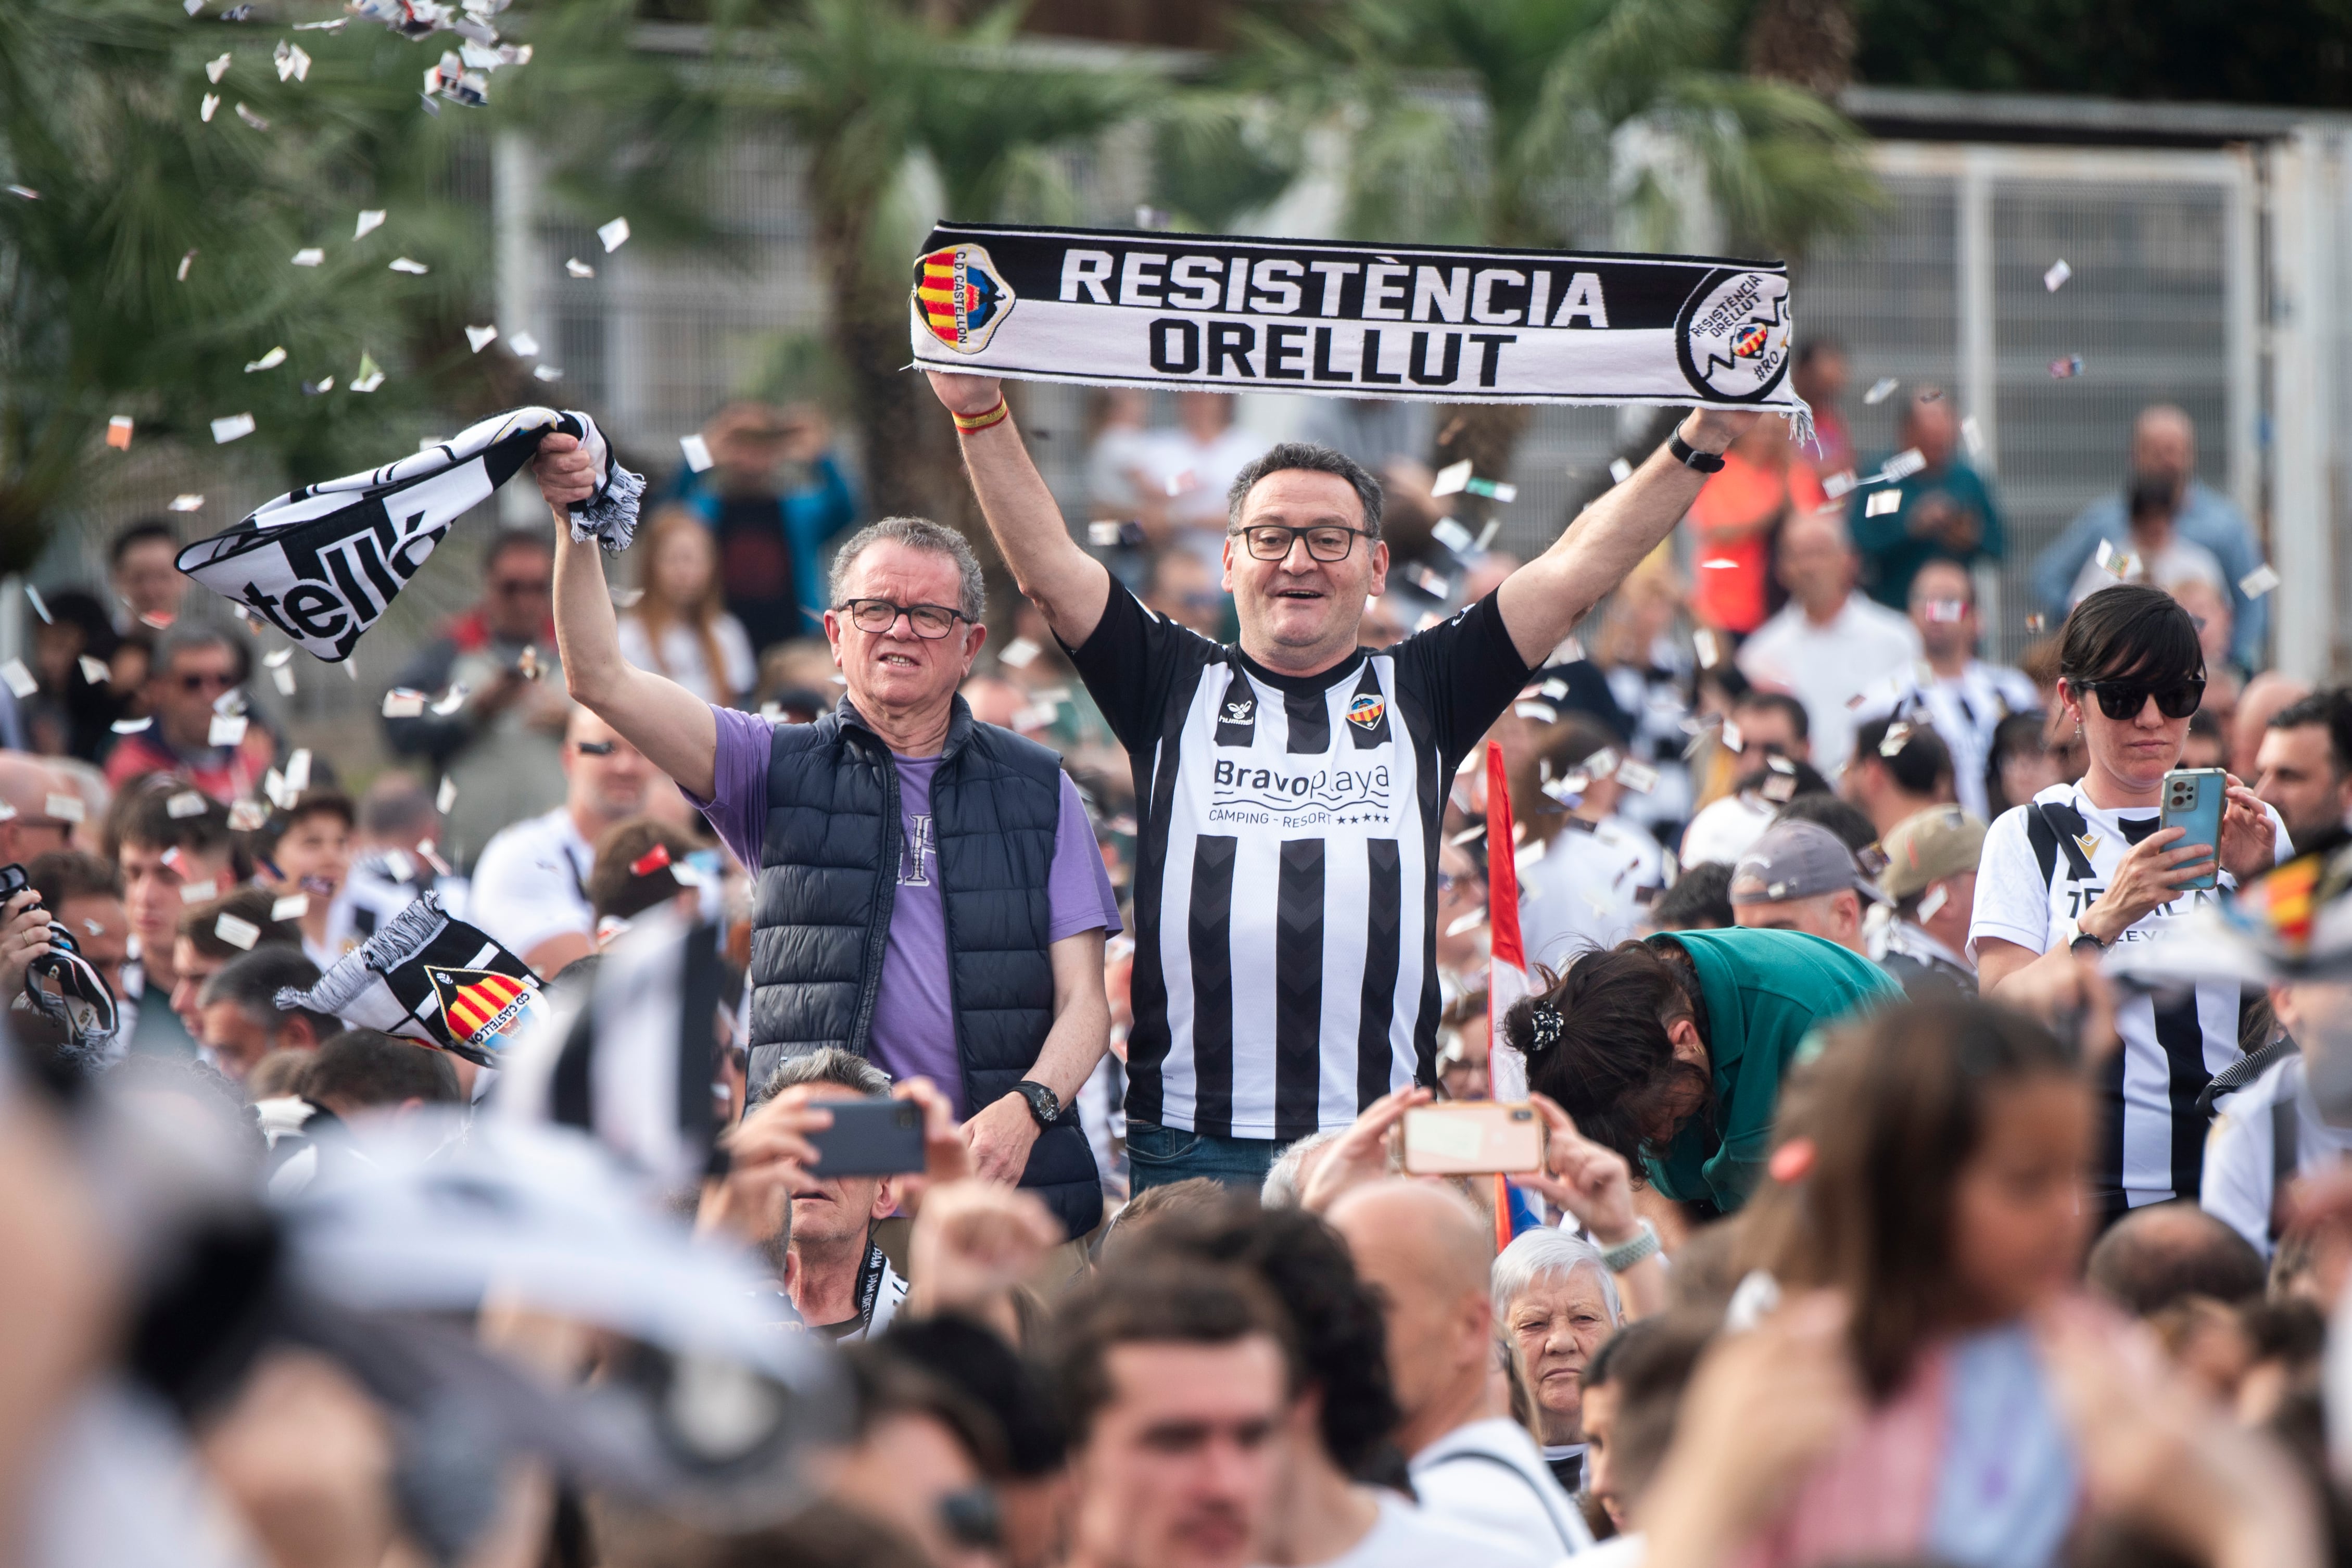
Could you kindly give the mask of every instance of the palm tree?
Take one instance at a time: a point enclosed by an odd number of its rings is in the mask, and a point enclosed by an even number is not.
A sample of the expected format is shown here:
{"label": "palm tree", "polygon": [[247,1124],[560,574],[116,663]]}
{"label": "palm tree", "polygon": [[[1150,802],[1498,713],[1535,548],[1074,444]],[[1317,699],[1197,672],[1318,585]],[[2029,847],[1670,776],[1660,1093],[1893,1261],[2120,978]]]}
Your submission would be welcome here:
{"label": "palm tree", "polygon": [[[1855,129],[1824,101],[1784,82],[1752,79],[1719,68],[1734,7],[1727,0],[1351,0],[1318,19],[1287,26],[1252,24],[1245,77],[1349,132],[1347,227],[1360,237],[1590,248],[1630,238],[1641,248],[1664,249],[1688,244],[1673,172],[1677,159],[1695,165],[1731,247],[1791,255],[1816,235],[1854,226],[1875,201]],[[1447,458],[1470,458],[1478,472],[1501,476],[1530,416],[1526,408],[1481,405],[1449,410]],[[1618,158],[1631,134],[1674,152],[1628,170]]]}

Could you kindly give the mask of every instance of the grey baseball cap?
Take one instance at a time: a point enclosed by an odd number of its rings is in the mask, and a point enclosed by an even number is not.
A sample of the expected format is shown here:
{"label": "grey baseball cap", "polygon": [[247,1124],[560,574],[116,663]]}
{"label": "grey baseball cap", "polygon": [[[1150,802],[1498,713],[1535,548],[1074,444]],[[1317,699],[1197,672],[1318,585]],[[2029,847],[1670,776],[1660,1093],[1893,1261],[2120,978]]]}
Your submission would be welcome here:
{"label": "grey baseball cap", "polygon": [[1729,887],[1729,901],[1736,906],[1792,900],[1850,889],[1870,901],[1884,903],[1886,896],[1864,873],[1846,843],[1827,828],[1811,821],[1789,820],[1769,826],[1736,863]]}

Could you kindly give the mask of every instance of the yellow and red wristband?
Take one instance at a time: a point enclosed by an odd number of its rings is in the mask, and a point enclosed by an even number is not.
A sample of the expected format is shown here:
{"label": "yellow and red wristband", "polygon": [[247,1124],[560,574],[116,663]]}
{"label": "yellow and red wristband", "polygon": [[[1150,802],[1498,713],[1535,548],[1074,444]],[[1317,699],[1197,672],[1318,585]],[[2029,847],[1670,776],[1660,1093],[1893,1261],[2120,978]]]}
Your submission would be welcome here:
{"label": "yellow and red wristband", "polygon": [[988,428],[1010,417],[1010,405],[1001,395],[998,403],[979,414],[969,416],[950,411],[955,426],[960,433],[970,434]]}

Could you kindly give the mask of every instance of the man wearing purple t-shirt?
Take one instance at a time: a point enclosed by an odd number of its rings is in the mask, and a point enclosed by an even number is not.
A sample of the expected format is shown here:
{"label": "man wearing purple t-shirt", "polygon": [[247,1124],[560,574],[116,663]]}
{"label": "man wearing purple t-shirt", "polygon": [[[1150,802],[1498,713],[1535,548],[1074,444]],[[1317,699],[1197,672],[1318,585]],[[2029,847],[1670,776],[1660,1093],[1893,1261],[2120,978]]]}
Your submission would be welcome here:
{"label": "man wearing purple t-shirt", "polygon": [[[623,659],[598,547],[557,530],[556,627],[568,689],[677,782],[755,877],[751,970],[751,1075],[756,1085],[782,1059],[832,1044],[869,1058],[897,1078],[927,1077],[953,1099],[982,1175],[1034,1189],[1076,1237],[1099,1220],[1099,1178],[1071,1103],[1107,1047],[1109,1016],[1102,973],[1105,936],[1120,929],[1116,905],[1077,792],[1050,751],[974,718],[957,692],[984,639],[981,568],[961,534],[924,520],[887,519],[855,533],[836,555],[824,627],[848,690],[839,708],[809,725],[779,724],[709,704]],[[542,444],[537,471],[543,494],[558,510],[583,492],[586,466],[574,443],[558,437]]]}

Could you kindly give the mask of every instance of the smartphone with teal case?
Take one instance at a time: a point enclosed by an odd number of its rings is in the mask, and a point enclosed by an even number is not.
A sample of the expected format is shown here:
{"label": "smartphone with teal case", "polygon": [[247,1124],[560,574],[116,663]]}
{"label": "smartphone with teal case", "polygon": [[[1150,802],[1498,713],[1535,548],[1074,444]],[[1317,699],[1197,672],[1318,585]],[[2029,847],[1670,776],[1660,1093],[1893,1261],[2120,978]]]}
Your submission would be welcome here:
{"label": "smartphone with teal case", "polygon": [[2180,826],[2185,834],[2169,847],[2173,850],[2201,845],[2210,847],[2215,867],[2199,879],[2175,884],[2180,889],[2210,889],[2217,885],[2219,844],[2228,774],[2221,768],[2179,769],[2166,773],[2162,785],[2159,828]]}

